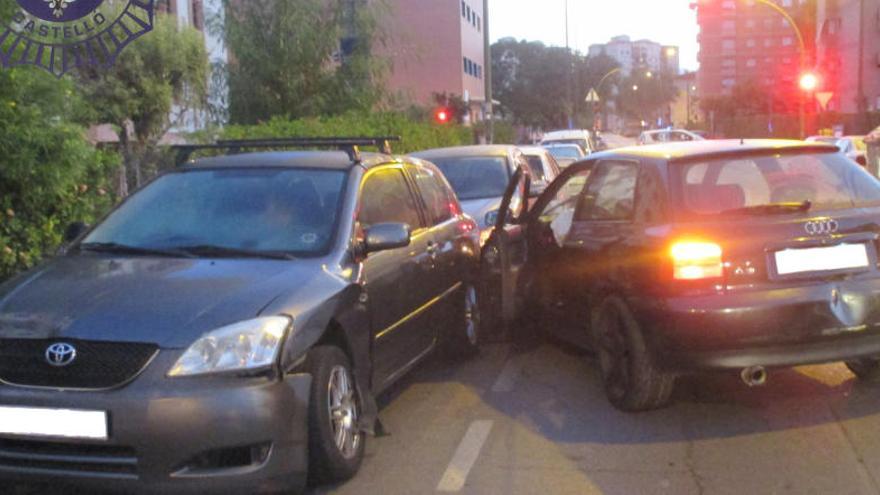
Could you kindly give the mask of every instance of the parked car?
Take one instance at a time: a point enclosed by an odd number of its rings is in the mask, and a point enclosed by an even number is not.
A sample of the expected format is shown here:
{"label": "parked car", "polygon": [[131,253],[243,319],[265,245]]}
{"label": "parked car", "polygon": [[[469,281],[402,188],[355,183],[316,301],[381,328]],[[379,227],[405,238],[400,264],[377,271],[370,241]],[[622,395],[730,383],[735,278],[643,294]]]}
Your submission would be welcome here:
{"label": "parked car", "polygon": [[531,146],[527,147],[520,147],[530,168],[531,176],[533,181],[531,187],[536,194],[540,194],[560,173],[560,168],[556,160],[550,152],[545,148],[537,146]]}
{"label": "parked car", "polygon": [[865,141],[865,136],[845,136],[837,140],[836,144],[846,156],[860,165],[865,166],[867,165],[867,145]]}
{"label": "parked car", "polygon": [[436,167],[419,159],[360,153],[353,149],[343,152],[264,152],[200,159],[163,175],[127,199],[92,229],[71,228],[64,253],[0,287],[0,481],[53,479],[53,483],[123,491],[248,493],[302,489],[307,477],[317,481],[339,481],[353,476],[360,466],[367,438],[377,419],[374,397],[440,345],[459,355],[474,352],[480,340],[480,314],[474,275],[479,256],[475,222],[463,214],[450,187]]}
{"label": "parked car", "polygon": [[638,140],[638,145],[644,145],[673,142],[701,141],[706,139],[703,136],[687,130],[673,129],[667,129],[663,130],[654,130],[642,132]]}
{"label": "parked car", "polygon": [[585,154],[580,146],[572,144],[552,144],[543,146],[556,160],[560,168],[563,169],[578,161],[583,159],[588,155]]}
{"label": "parked car", "polygon": [[565,144],[574,144],[580,146],[586,156],[597,150],[597,146],[594,134],[588,130],[560,130],[545,133],[542,138],[540,145],[545,146]]}
{"label": "parked car", "polygon": [[[498,215],[502,197],[508,182],[517,168],[521,166],[532,182],[536,182],[533,176],[525,156],[518,147],[510,145],[480,145],[432,149],[413,153],[412,156],[434,163],[443,173],[451,185],[461,203],[464,212],[476,220],[481,232],[481,241],[485,241],[490,231],[486,228],[493,226]],[[528,198],[517,196],[512,199],[514,210]]]}
{"label": "parked car", "polygon": [[[617,408],[632,412],[666,405],[678,374],[704,370],[737,370],[748,386],[765,383],[767,369],[843,360],[858,377],[880,378],[880,270],[878,266],[880,183],[833,146],[795,141],[742,141],[736,140],[634,147],[597,154],[566,169],[529,210],[517,216],[501,214],[483,252],[490,266],[483,314],[498,314],[510,323],[526,317],[541,322],[539,327],[575,344],[595,349],[607,397]],[[528,187],[517,172],[509,185],[507,195]]]}

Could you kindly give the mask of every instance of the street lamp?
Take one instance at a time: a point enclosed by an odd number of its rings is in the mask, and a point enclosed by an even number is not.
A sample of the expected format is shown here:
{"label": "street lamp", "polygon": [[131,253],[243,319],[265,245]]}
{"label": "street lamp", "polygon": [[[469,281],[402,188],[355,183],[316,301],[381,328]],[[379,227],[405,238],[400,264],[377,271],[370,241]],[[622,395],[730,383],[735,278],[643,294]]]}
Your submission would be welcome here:
{"label": "street lamp", "polygon": [[646,78],[650,79],[653,78],[653,72],[649,71],[648,70],[645,74]]}
{"label": "street lamp", "polygon": [[816,90],[819,84],[818,77],[814,73],[808,72],[801,75],[799,82],[800,88],[806,92],[812,92]]}
{"label": "street lamp", "polygon": [[639,90],[639,86],[638,85],[634,85],[633,84],[632,89],[634,92]]}

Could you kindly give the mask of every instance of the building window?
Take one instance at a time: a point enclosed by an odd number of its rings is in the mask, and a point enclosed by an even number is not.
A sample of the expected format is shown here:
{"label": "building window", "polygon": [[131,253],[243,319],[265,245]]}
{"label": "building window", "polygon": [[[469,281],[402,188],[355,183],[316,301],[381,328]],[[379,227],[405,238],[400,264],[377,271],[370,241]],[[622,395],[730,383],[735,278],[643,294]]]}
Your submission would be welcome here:
{"label": "building window", "polygon": [[466,7],[467,11],[467,18],[470,23],[472,20],[472,12],[469,6]]}
{"label": "building window", "polygon": [[793,39],[790,37],[784,37],[782,40],[782,45],[785,46],[791,46],[793,43]]}
{"label": "building window", "polygon": [[774,40],[770,38],[768,38],[764,40],[764,46],[767,47],[772,47],[774,44]]}
{"label": "building window", "polygon": [[783,7],[789,8],[793,6],[793,0],[782,0],[781,4],[782,4]]}
{"label": "building window", "polygon": [[725,50],[735,50],[735,40],[727,39],[722,41],[722,49]]}
{"label": "building window", "polygon": [[722,85],[726,88],[731,88],[736,85],[736,80],[731,78],[726,79],[722,80]]}
{"label": "building window", "polygon": [[461,5],[461,7],[462,17],[466,18],[467,17],[466,4],[464,0],[462,0]]}
{"label": "building window", "polygon": [[722,60],[722,67],[735,67],[736,63],[734,59],[726,59]]}
{"label": "building window", "polygon": [[745,24],[748,29],[754,29],[756,25],[756,21],[753,19],[748,19]]}
{"label": "building window", "polygon": [[751,68],[756,67],[757,63],[756,59],[748,59],[746,63],[746,66]]}
{"label": "building window", "polygon": [[724,20],[722,23],[722,31],[728,33],[733,32],[735,31],[736,23],[734,20]]}
{"label": "building window", "polygon": [[736,7],[736,1],[734,0],[726,0],[722,2],[722,8],[730,10],[734,10]]}
{"label": "building window", "polygon": [[755,39],[748,39],[746,42],[746,46],[750,48],[754,48],[756,45],[757,44]]}

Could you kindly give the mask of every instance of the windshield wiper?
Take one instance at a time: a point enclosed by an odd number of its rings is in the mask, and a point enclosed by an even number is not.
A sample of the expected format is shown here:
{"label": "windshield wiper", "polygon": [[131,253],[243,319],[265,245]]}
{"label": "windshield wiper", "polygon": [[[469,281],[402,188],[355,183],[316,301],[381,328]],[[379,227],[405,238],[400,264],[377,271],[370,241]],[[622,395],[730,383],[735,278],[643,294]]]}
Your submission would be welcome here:
{"label": "windshield wiper", "polygon": [[193,246],[181,246],[176,249],[195,256],[208,257],[218,257],[218,258],[231,257],[263,258],[274,259],[290,260],[295,258],[292,254],[281,251],[267,251],[228,247],[213,245],[195,245]]}
{"label": "windshield wiper", "polygon": [[175,249],[167,249],[140,247],[110,242],[95,242],[93,243],[83,243],[78,246],[78,250],[107,253],[143,255],[150,255],[168,257],[175,257],[194,258],[192,254]]}
{"label": "windshield wiper", "polygon": [[719,215],[735,215],[739,214],[750,215],[768,215],[805,212],[809,211],[813,204],[807,199],[802,202],[784,202],[763,204],[719,211]]}

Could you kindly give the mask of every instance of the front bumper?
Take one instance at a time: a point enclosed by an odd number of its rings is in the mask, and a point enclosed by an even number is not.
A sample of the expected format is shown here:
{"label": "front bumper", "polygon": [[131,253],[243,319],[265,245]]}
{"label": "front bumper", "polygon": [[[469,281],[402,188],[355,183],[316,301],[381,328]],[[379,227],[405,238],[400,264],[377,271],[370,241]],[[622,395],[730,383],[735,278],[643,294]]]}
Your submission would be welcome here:
{"label": "front bumper", "polygon": [[639,316],[661,366],[678,371],[698,369],[735,369],[751,366],[780,367],[833,362],[880,354],[880,277],[867,277],[823,283],[769,288],[667,298],[651,306],[643,306]]}
{"label": "front bumper", "polygon": [[13,387],[0,384],[0,405],[108,411],[110,439],[106,442],[25,438],[0,438],[0,485],[17,481],[71,485],[96,491],[109,489],[129,493],[256,493],[285,489],[305,483],[307,471],[307,413],[311,376],[307,374],[286,375],[283,380],[260,377],[201,377],[170,379],[164,376],[177,357],[176,352],[161,352],[145,372],[127,386],[109,391],[63,391]]}

